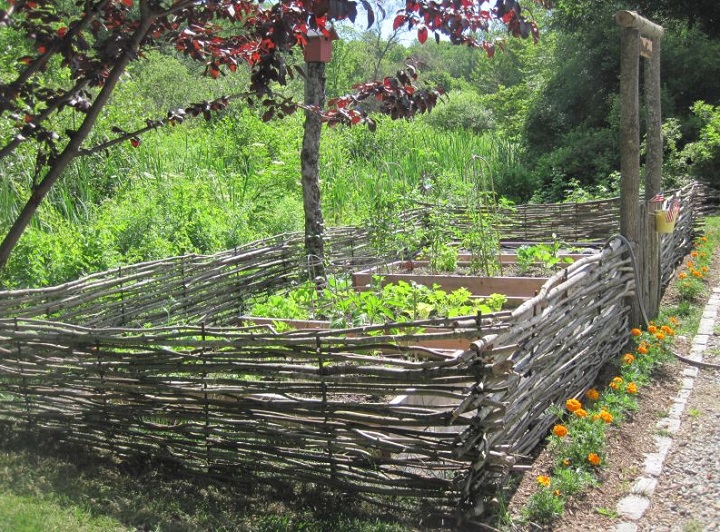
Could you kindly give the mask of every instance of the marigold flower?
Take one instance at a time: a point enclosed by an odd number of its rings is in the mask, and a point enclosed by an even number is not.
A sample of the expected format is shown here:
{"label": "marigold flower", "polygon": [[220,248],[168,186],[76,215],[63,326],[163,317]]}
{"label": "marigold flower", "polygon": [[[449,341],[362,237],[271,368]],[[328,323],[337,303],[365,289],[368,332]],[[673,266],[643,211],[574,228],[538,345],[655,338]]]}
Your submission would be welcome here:
{"label": "marigold flower", "polygon": [[619,376],[617,376],[612,379],[613,384],[614,383],[621,384],[623,383],[623,378]]}
{"label": "marigold flower", "polygon": [[573,412],[575,415],[581,418],[586,418],[588,415],[587,411],[581,408],[579,408]]}
{"label": "marigold flower", "polygon": [[566,407],[570,412],[574,412],[582,407],[581,403],[576,399],[573,398],[566,401]]}
{"label": "marigold flower", "polygon": [[705,236],[701,236],[700,239],[703,242],[707,242],[707,237]]}
{"label": "marigold flower", "polygon": [[642,331],[638,328],[632,328],[630,332],[632,336],[640,336],[642,333]]}
{"label": "marigold flower", "polygon": [[632,382],[629,382],[626,387],[626,391],[631,394],[637,394],[637,389],[636,385]]}
{"label": "marigold flower", "polygon": [[641,345],[637,347],[637,352],[641,354],[647,354],[648,352],[648,348],[645,346],[647,345]]}
{"label": "marigold flower", "polygon": [[567,459],[563,459],[562,461],[562,465],[566,467],[570,465],[571,463],[571,461]]}
{"label": "marigold flower", "polygon": [[649,333],[654,334],[657,332],[657,327],[654,325],[650,325],[647,329]]}
{"label": "marigold flower", "polygon": [[549,477],[547,476],[541,475],[537,477],[537,482],[541,485],[547,487],[549,486],[551,481]]}
{"label": "marigold flower", "polygon": [[672,316],[673,317],[669,317],[669,320],[672,325],[677,326],[679,325],[679,321],[676,317]]}
{"label": "marigold flower", "polygon": [[610,387],[615,390],[618,390],[623,383],[623,379],[622,378],[618,376],[619,377],[614,377],[610,383],[609,382],[609,387]]}
{"label": "marigold flower", "polygon": [[708,268],[706,266],[702,266],[701,269],[702,272],[706,273],[708,272]]}
{"label": "marigold flower", "polygon": [[589,453],[587,458],[590,463],[594,466],[596,466],[600,464],[600,457],[595,453]]}
{"label": "marigold flower", "polygon": [[632,354],[628,353],[623,356],[623,362],[628,365],[633,363],[635,359],[635,358]]}
{"label": "marigold flower", "polygon": [[703,276],[703,275],[700,271],[696,270],[694,270],[691,272],[694,277],[698,278],[702,278]]}
{"label": "marigold flower", "polygon": [[590,400],[593,401],[597,401],[599,398],[599,392],[595,388],[591,388],[585,393],[585,397]]}
{"label": "marigold flower", "polygon": [[688,275],[684,272],[680,272],[679,276],[678,274],[679,279],[685,279],[687,276]]}
{"label": "marigold flower", "polygon": [[598,414],[598,418],[601,419],[606,423],[611,423],[613,419],[612,415],[608,411],[604,410],[600,410],[602,411]]}
{"label": "marigold flower", "polygon": [[662,341],[665,339],[665,335],[663,332],[659,332],[655,334],[655,337],[658,339],[656,340]]}
{"label": "marigold flower", "polygon": [[556,490],[553,491],[553,495],[557,497],[559,497],[561,495],[560,491],[556,489]]}
{"label": "marigold flower", "polygon": [[693,251],[690,253],[691,257],[696,258],[698,257],[698,253],[697,251]]}
{"label": "marigold flower", "polygon": [[567,435],[568,431],[566,427],[563,425],[555,425],[553,428],[553,434],[561,438]]}
{"label": "marigold flower", "polygon": [[686,264],[687,267],[692,269],[693,267],[694,269],[694,262],[692,261],[687,261]]}

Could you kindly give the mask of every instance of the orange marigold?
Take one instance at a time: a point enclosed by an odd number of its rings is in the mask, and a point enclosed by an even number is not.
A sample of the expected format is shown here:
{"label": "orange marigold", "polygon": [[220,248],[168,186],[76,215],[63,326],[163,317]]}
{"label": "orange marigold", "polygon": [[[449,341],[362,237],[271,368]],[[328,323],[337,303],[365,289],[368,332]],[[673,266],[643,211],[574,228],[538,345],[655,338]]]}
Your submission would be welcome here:
{"label": "orange marigold", "polygon": [[673,316],[669,318],[670,323],[675,326],[678,326],[679,324],[679,320],[675,317]]}
{"label": "orange marigold", "polygon": [[706,266],[702,266],[701,269],[702,272],[706,273],[708,272],[708,268]]}
{"label": "orange marigold", "polygon": [[606,423],[611,423],[613,419],[613,418],[609,411],[603,410],[598,414],[598,418],[603,420]]}
{"label": "orange marigold", "polygon": [[541,485],[546,487],[550,485],[551,479],[547,476],[541,475],[537,477],[537,482]]}
{"label": "orange marigold", "polygon": [[553,495],[557,497],[559,497],[561,494],[560,490],[557,490],[557,489],[553,491]]}
{"label": "orange marigold", "polygon": [[562,461],[562,465],[567,467],[568,466],[571,464],[571,461],[567,459],[563,459]]}
{"label": "orange marigold", "polygon": [[561,438],[567,435],[569,433],[568,432],[567,428],[563,425],[555,425],[553,428],[553,434]]}
{"label": "orange marigold", "polygon": [[642,331],[638,328],[632,328],[630,332],[632,336],[640,336],[642,333]]}
{"label": "orange marigold", "polygon": [[631,394],[637,394],[637,389],[636,385],[632,382],[629,382],[626,387],[626,391]]}
{"label": "orange marigold", "polygon": [[697,251],[693,251],[690,253],[691,257],[696,258],[698,257],[698,253]]}
{"label": "orange marigold", "polygon": [[690,268],[694,268],[694,262],[692,261],[687,261],[686,264],[687,267]]}
{"label": "orange marigold", "polygon": [[659,332],[655,334],[655,337],[658,339],[656,340],[662,341],[665,339],[665,335],[663,332]]}
{"label": "orange marigold", "polygon": [[648,348],[645,346],[647,345],[641,345],[637,348],[637,352],[641,354],[647,354],[648,352]]}
{"label": "orange marigold", "polygon": [[581,408],[579,408],[573,412],[575,415],[581,418],[586,418],[588,415],[587,411]]}
{"label": "orange marigold", "polygon": [[635,358],[632,354],[628,353],[626,353],[623,357],[623,362],[628,365],[633,363],[635,359]]}
{"label": "orange marigold", "polygon": [[585,393],[585,397],[590,400],[593,401],[597,401],[599,398],[599,393],[597,389],[593,388],[591,388]]}
{"label": "orange marigold", "polygon": [[701,236],[700,239],[703,242],[707,242],[707,237],[705,236]]}
{"label": "orange marigold", "polygon": [[574,399],[568,399],[566,402],[566,407],[570,412],[574,412],[582,407],[581,403],[576,399],[572,398]]}
{"label": "orange marigold", "polygon": [[649,325],[647,329],[649,333],[654,334],[657,332],[657,327],[654,325]]}
{"label": "orange marigold", "polygon": [[685,279],[687,276],[688,275],[684,272],[680,272],[678,276],[680,280],[681,279]]}
{"label": "orange marigold", "polygon": [[595,453],[589,453],[587,458],[590,463],[594,466],[596,466],[600,464],[600,457]]}

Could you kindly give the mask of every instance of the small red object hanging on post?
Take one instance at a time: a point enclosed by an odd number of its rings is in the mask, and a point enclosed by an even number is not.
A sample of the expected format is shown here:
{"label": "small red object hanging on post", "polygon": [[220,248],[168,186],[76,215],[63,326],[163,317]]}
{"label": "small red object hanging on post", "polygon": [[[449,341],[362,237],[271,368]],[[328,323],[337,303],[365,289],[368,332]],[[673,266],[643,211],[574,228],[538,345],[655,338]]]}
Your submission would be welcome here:
{"label": "small red object hanging on post", "polygon": [[324,35],[321,31],[313,30],[307,32],[307,43],[304,49],[304,58],[306,62],[318,62],[327,63],[331,61],[332,49],[332,41],[339,39],[337,32],[333,28],[328,27],[329,36]]}

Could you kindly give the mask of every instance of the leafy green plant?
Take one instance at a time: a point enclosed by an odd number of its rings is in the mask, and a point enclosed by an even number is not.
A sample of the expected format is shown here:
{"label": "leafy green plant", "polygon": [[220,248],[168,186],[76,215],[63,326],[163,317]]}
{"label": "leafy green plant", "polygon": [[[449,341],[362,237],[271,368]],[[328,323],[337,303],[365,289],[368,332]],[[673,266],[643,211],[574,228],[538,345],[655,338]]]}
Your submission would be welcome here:
{"label": "leafy green plant", "polygon": [[344,279],[331,278],[326,288],[318,292],[314,284],[307,282],[286,293],[270,295],[265,301],[256,303],[249,313],[254,316],[287,319],[321,319],[330,320],[333,327],[345,327],[396,322],[407,322],[434,317],[454,317],[479,313],[488,313],[500,311],[507,298],[500,294],[494,294],[486,298],[473,297],[467,289],[461,288],[448,293],[437,286],[429,287],[403,281],[382,285],[382,277],[377,277],[371,290],[358,292]]}
{"label": "leafy green plant", "polygon": [[563,263],[569,264],[575,261],[572,257],[561,257],[560,252],[566,246],[553,233],[553,239],[551,243],[539,243],[531,245],[524,245],[518,248],[516,255],[516,262],[518,269],[521,274],[525,274],[530,272],[534,265],[538,267],[546,274],[552,272],[558,264]]}

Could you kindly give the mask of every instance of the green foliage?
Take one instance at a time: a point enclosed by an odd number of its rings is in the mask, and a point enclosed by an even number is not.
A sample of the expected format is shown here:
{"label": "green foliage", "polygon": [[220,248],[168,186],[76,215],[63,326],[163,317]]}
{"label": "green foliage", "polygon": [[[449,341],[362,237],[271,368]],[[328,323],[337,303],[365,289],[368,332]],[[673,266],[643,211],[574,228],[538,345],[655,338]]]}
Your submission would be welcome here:
{"label": "green foliage", "polygon": [[392,322],[406,322],[435,317],[454,317],[479,313],[499,312],[507,299],[499,293],[485,298],[474,298],[467,289],[461,288],[448,293],[435,284],[432,288],[417,284],[403,282],[382,284],[382,277],[377,277],[372,290],[357,292],[346,279],[330,278],[327,286],[319,290],[313,283],[307,282],[285,293],[271,295],[264,301],[256,303],[250,310],[250,316],[289,319],[313,319],[330,320],[333,327],[351,327]]}
{"label": "green foliage", "polygon": [[700,121],[702,125],[698,140],[686,145],[682,153],[685,159],[691,161],[691,171],[694,177],[712,182],[716,185],[720,184],[720,105],[714,106],[698,100],[693,106],[692,110],[694,114]]}
{"label": "green foliage", "polygon": [[538,266],[544,273],[548,273],[554,270],[557,265],[561,263],[569,264],[575,260],[570,257],[560,257],[560,250],[567,246],[553,234],[553,239],[551,243],[539,243],[531,245],[524,245],[519,247],[516,253],[517,266],[520,272],[524,274],[530,272],[534,266]]}
{"label": "green foliage", "polygon": [[460,130],[480,134],[492,130],[495,126],[491,109],[484,105],[482,97],[474,91],[454,91],[448,94],[448,99],[437,106],[430,115],[426,118],[426,122],[437,129],[453,131]]}

